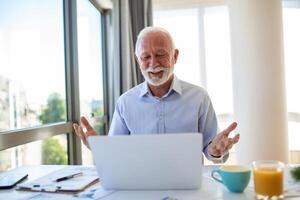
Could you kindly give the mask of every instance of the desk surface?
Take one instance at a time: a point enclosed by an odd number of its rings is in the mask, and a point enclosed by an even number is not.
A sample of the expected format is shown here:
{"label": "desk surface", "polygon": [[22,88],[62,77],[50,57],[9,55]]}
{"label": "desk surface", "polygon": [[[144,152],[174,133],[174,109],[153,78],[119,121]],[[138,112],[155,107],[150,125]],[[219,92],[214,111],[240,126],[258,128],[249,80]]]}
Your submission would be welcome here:
{"label": "desk surface", "polygon": [[[157,191],[117,191],[101,199],[108,200],[160,200],[165,197],[168,196],[176,198],[179,200],[196,200],[203,199],[208,200],[213,199],[222,200],[239,200],[254,199],[254,193],[251,188],[247,188],[243,193],[237,194],[229,192],[223,185],[217,182],[210,178],[210,171],[215,167],[209,166],[204,167],[202,186],[200,190],[179,190]],[[62,168],[67,166],[58,166],[44,165],[42,166],[26,166],[16,169],[27,171],[29,174],[27,181],[33,180],[39,177],[47,174],[51,172]],[[10,190],[0,190],[0,199],[25,199],[35,193],[22,191],[17,191],[12,189]],[[51,194],[53,197],[53,199],[71,199],[84,200],[81,198],[76,198],[72,195],[58,194]]]}

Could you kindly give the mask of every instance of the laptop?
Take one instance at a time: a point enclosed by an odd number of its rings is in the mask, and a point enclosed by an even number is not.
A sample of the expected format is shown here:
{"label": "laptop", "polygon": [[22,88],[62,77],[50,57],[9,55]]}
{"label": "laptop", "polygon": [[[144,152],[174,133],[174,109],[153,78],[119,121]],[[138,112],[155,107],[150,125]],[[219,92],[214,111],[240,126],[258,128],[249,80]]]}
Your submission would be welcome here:
{"label": "laptop", "polygon": [[93,156],[94,161],[100,180],[101,185],[106,189],[121,190],[152,190],[199,189],[201,185],[202,173],[202,134],[196,133],[192,134],[188,133],[177,133],[175,134],[169,134],[157,135],[159,134],[120,136],[90,136],[88,140]]}

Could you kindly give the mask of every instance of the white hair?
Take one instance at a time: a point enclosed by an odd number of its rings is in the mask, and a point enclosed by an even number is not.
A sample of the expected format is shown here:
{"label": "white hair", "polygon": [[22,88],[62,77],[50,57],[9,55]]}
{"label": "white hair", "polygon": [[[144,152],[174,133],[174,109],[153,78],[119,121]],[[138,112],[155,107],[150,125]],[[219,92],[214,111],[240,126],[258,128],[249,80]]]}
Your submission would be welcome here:
{"label": "white hair", "polygon": [[173,51],[175,49],[175,45],[173,39],[171,35],[166,29],[159,27],[150,26],[148,27],[144,27],[146,28],[142,29],[138,35],[135,47],[135,53],[137,57],[138,55],[137,56],[138,50],[138,48],[142,39],[147,35],[150,33],[161,33],[165,34],[170,41],[171,43],[171,47]]}

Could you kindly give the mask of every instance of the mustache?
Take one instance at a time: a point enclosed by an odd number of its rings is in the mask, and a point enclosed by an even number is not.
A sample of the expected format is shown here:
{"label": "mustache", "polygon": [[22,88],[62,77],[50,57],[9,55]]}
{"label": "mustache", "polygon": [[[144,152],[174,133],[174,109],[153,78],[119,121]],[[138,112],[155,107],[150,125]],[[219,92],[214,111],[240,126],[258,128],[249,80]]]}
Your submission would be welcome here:
{"label": "mustache", "polygon": [[156,73],[162,71],[163,71],[163,72],[168,70],[168,68],[160,66],[158,67],[154,67],[156,68],[149,66],[146,70],[145,68],[145,72],[149,72]]}

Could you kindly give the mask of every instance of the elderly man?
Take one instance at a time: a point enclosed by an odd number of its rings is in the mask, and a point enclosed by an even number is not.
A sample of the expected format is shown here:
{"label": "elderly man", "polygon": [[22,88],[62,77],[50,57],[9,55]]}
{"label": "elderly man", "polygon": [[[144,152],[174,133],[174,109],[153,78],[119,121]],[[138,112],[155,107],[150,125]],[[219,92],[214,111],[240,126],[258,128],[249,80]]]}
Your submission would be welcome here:
{"label": "elderly man", "polygon": [[[175,47],[173,40],[170,34],[164,29],[156,27],[147,27],[141,31],[137,38],[135,54],[145,81],[121,95],[117,103],[108,135],[156,134],[190,132],[198,132],[203,134],[203,151],[208,159],[217,162],[222,162],[228,158],[228,151],[239,139],[239,134],[232,138],[229,137],[230,132],[236,128],[237,124],[234,122],[228,128],[217,135],[217,122],[216,115],[209,97],[206,91],[199,87],[180,80],[173,74],[174,66],[178,58],[179,52]],[[74,124],[74,128],[76,133],[87,146],[87,136],[96,135],[96,132],[84,117],[81,117],[81,125]]]}

